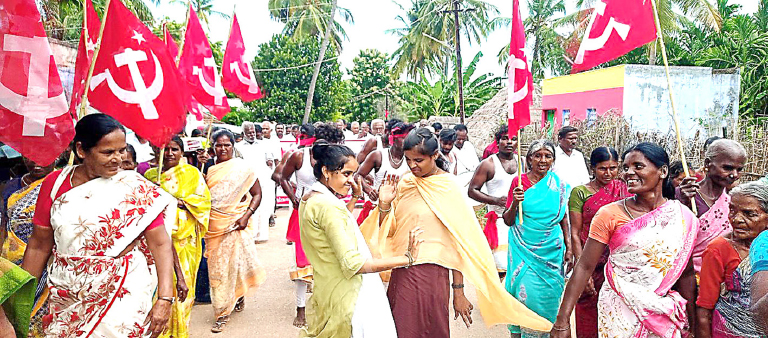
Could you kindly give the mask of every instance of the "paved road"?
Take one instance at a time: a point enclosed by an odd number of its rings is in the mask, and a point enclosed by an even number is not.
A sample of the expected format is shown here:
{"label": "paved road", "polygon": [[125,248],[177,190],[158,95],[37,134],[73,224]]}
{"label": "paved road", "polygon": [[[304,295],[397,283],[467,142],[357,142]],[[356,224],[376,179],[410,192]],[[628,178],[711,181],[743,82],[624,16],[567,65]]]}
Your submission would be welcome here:
{"label": "paved road", "polygon": [[[190,336],[195,338],[212,337],[220,337],[233,338],[237,337],[274,338],[297,337],[299,330],[292,326],[295,310],[294,284],[288,278],[288,271],[293,261],[293,246],[286,245],[285,238],[288,216],[287,211],[281,209],[278,213],[277,226],[271,229],[269,242],[257,246],[259,258],[266,269],[267,277],[265,282],[252,297],[246,299],[246,307],[243,312],[234,314],[222,333],[214,334],[209,331],[213,321],[213,311],[210,305],[198,305],[194,307],[192,312]],[[509,337],[506,328],[499,326],[489,329],[484,325],[478,311],[474,311],[473,315],[474,325],[468,330],[460,319],[452,322],[451,332],[453,338],[466,338],[485,337],[496,338]],[[476,305],[475,291],[468,285],[467,294],[472,303]]]}

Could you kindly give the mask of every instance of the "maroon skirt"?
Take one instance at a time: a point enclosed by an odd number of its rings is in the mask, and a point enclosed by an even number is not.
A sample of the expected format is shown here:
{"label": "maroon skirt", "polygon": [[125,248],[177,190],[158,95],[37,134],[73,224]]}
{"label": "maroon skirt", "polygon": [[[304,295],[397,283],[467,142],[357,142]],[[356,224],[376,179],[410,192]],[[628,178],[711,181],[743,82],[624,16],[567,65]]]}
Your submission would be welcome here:
{"label": "maroon skirt", "polygon": [[450,337],[449,315],[450,288],[449,269],[433,264],[420,264],[407,268],[401,268],[393,269],[387,294],[392,312],[397,332],[399,338],[437,338]]}

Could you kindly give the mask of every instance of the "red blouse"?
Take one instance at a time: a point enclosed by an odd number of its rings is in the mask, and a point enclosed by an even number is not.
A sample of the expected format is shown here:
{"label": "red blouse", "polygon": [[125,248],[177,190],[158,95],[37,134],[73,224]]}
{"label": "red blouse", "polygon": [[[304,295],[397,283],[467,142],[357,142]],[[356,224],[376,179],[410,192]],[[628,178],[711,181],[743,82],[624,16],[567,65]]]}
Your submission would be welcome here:
{"label": "red blouse", "polygon": [[725,283],[727,279],[731,279],[734,272],[742,260],[738,253],[733,247],[729,241],[722,237],[717,237],[709,243],[702,257],[702,267],[699,276],[699,292],[696,304],[697,306],[708,309],[713,309],[719,298],[721,289],[721,284]]}

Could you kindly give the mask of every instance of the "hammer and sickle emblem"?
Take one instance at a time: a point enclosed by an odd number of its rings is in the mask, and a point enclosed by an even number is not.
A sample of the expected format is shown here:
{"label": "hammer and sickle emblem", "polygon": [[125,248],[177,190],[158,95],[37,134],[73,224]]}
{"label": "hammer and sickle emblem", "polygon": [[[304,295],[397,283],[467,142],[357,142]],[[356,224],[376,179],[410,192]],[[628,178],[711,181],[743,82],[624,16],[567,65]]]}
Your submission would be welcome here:
{"label": "hammer and sickle emblem", "polygon": [[515,75],[517,69],[525,69],[527,65],[523,59],[519,59],[513,55],[511,55],[509,61],[509,68],[508,72],[509,84],[509,88],[512,88],[514,90],[513,94],[508,97],[509,103],[511,105],[521,101],[528,95],[528,81],[525,81],[525,85],[519,90],[515,90]]}
{"label": "hammer and sickle emblem", "polygon": [[[0,105],[14,113],[23,116],[22,136],[44,136],[47,120],[63,115],[68,111],[66,99],[63,92],[55,97],[48,97],[51,53],[47,38],[43,37],[25,37],[7,34],[4,38],[2,51],[9,52],[20,52],[29,54],[29,73],[27,85],[27,96],[21,95],[8,88],[0,82]],[[0,74],[9,67],[3,67],[4,58],[0,58]]]}
{"label": "hammer and sickle emblem", "polygon": [[108,69],[101,73],[93,76],[90,86],[90,90],[93,90],[106,80],[108,86],[111,92],[121,101],[130,104],[138,104],[145,119],[150,120],[158,119],[159,115],[153,101],[158,97],[163,88],[164,82],[164,78],[162,68],[156,55],[152,51],[155,67],[155,78],[148,88],[141,74],[138,64],[139,62],[148,60],[147,52],[134,50],[127,48],[124,52],[115,55],[114,60],[117,67],[127,66],[135,89],[134,91],[125,90],[117,84]]}
{"label": "hammer and sickle emblem", "polygon": [[[515,86],[516,70],[518,69],[525,70],[527,66],[526,62],[522,59],[515,58],[515,55],[511,55],[509,61],[508,70],[508,74],[509,88],[512,88],[513,92],[512,94],[508,96],[508,105],[511,107],[516,103],[523,100],[528,94],[528,82],[526,81],[522,88],[518,90],[514,90]],[[510,116],[511,119],[514,119],[514,116]]]}
{"label": "hammer and sickle emblem", "polygon": [[231,62],[230,65],[230,69],[237,77],[240,82],[248,86],[248,92],[255,95],[258,91],[258,85],[253,75],[253,70],[251,64],[247,62],[244,62],[247,68],[248,77],[244,76],[241,71],[238,65],[241,62]]}
{"label": "hammer and sickle emblem", "polygon": [[223,99],[226,95],[222,86],[220,77],[218,75],[216,64],[214,58],[210,57],[204,59],[204,67],[211,68],[213,69],[214,77],[214,86],[212,86],[205,80],[202,69],[196,66],[193,67],[193,75],[197,75],[200,82],[205,92],[214,97],[214,101],[215,105],[222,105]]}
{"label": "hammer and sickle emblem", "polygon": [[631,28],[629,25],[617,22],[613,17],[611,17],[608,24],[603,32],[599,37],[593,38],[589,37],[593,25],[598,15],[603,16],[607,5],[600,0],[598,0],[594,9],[583,40],[578,53],[574,62],[577,64],[583,64],[585,53],[588,51],[594,51],[603,48],[614,31],[617,33],[622,40],[626,40]]}

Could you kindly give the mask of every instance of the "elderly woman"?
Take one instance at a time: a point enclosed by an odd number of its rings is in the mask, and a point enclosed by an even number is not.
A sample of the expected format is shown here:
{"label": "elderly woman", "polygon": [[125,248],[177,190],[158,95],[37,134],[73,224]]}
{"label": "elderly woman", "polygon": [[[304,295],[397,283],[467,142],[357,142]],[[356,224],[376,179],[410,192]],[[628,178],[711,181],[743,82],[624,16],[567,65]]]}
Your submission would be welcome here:
{"label": "elderly woman", "polygon": [[[176,288],[178,300],[173,306],[171,320],[169,328],[162,336],[181,338],[189,337],[188,329],[191,311],[194,301],[194,297],[187,297],[188,293],[195,294],[196,276],[203,252],[202,239],[207,232],[211,207],[211,196],[205,181],[199,171],[193,166],[180,163],[183,153],[183,142],[177,135],[166,146],[164,152],[162,173],[160,179],[160,186],[177,199],[177,210],[174,221],[171,237],[174,245],[176,281]],[[145,177],[155,183],[158,179],[158,168],[152,168],[145,173]]]}
{"label": "elderly woman", "polygon": [[[2,239],[0,251],[0,256],[9,260],[16,265],[21,265],[28,242],[34,227],[32,221],[35,212],[35,208],[43,179],[53,171],[55,162],[45,166],[38,165],[32,161],[24,158],[28,173],[17,179],[20,188],[10,194],[5,200],[4,212],[2,216],[2,227],[0,231],[0,239]],[[48,291],[46,287],[47,273],[44,272],[39,281],[35,297],[36,301],[33,309],[30,330],[32,336],[43,336],[43,324],[42,319],[48,312]]]}
{"label": "elderly woman", "polygon": [[[629,195],[626,184],[618,179],[619,155],[615,149],[608,147],[599,147],[592,151],[590,158],[590,163],[594,177],[589,183],[574,188],[569,199],[569,215],[571,230],[571,243],[575,261],[581,256],[583,247],[589,236],[590,225],[596,213],[601,207],[625,198]],[[583,294],[582,294],[576,307],[576,315],[578,319],[576,329],[579,338],[598,338],[597,323],[597,309],[598,293],[605,279],[603,269],[608,257],[607,250],[600,258]]]}
{"label": "elderly woman", "polygon": [[697,183],[695,177],[684,178],[681,184],[676,190],[676,199],[691,209],[691,201],[694,199],[700,226],[693,252],[694,269],[698,274],[701,269],[701,262],[703,253],[707,246],[713,239],[731,232],[732,228],[728,220],[730,198],[728,194],[729,190],[734,187],[747,160],[746,151],[742,145],[736,141],[727,139],[717,139],[706,148],[703,170],[705,176],[703,181]]}
{"label": "elderly woman", "polygon": [[645,142],[629,148],[622,156],[622,170],[629,192],[634,196],[603,206],[592,220],[589,237],[566,288],[564,298],[551,334],[555,338],[570,337],[571,329],[569,325],[572,310],[581,295],[599,260],[608,247],[610,252],[605,268],[605,282],[599,292],[598,309],[598,330],[601,336],[614,337],[657,337],[670,338],[690,335],[695,317],[693,303],[695,295],[695,276],[690,258],[698,226],[696,217],[678,201],[670,200],[674,193],[671,189],[667,189],[669,158],[665,150],[656,144]]}
{"label": "elderly woman", "polygon": [[[150,335],[156,338],[165,328],[175,299],[173,295],[173,268],[172,245],[164,224],[164,214],[172,212],[177,205],[172,197],[134,171],[123,171],[119,168],[126,146],[124,127],[112,117],[102,114],[90,114],[78,121],[73,142],[77,156],[82,160],[82,164],[51,173],[42,183],[33,220],[34,229],[26,250],[22,267],[37,278],[41,277],[49,258],[53,255],[48,270],[49,305],[50,315],[44,319],[50,321],[45,330],[48,337],[104,336],[121,337]],[[153,296],[158,297],[153,306]]]}
{"label": "elderly woman", "polygon": [[[417,228],[410,231],[408,249],[400,256],[380,259],[373,258],[352,214],[357,197],[362,195],[361,183],[353,181],[358,165],[353,152],[345,146],[323,143],[312,146],[312,155],[316,162],[312,171],[317,180],[302,198],[299,206],[301,234],[307,256],[315,268],[315,289],[310,301],[313,311],[309,313],[308,327],[301,332],[304,337],[397,337],[391,312],[380,277],[374,273],[390,269],[410,266],[418,256],[420,241],[416,239],[421,231]],[[353,198],[346,205],[339,197],[347,195],[351,191]],[[394,181],[390,180],[390,191],[394,190]]]}
{"label": "elderly woman", "polygon": [[740,185],[731,191],[730,212],[728,217],[733,230],[730,234],[716,238],[709,243],[703,255],[700,276],[700,285],[697,302],[697,312],[698,324],[696,337],[701,338],[764,337],[753,320],[751,314],[744,310],[749,307],[752,278],[752,267],[748,257],[750,248],[755,238],[768,228],[768,186],[757,181]]}
{"label": "elderly woman", "polygon": [[[768,311],[768,231],[763,231],[752,243],[750,249],[749,258],[752,269],[752,279],[750,308],[753,319],[763,334],[768,336],[768,316],[764,316]],[[768,198],[764,198],[761,200],[768,200]]]}
{"label": "elderly woman", "polygon": [[206,179],[211,195],[211,211],[208,232],[205,236],[212,304],[216,318],[211,330],[215,333],[221,332],[228,321],[233,310],[239,312],[243,310],[245,305],[244,297],[250,290],[254,290],[265,281],[265,272],[258,259],[252,233],[255,230],[252,225],[256,220],[253,216],[261,201],[260,185],[253,169],[242,158],[233,158],[235,137],[229,130],[221,129],[213,134],[212,138],[216,157],[216,164],[209,169]]}
{"label": "elderly woman", "polygon": [[[508,207],[503,216],[505,223],[511,227],[509,231],[509,249],[508,274],[506,280],[506,290],[530,309],[550,321],[554,321],[560,301],[556,295],[561,295],[565,282],[564,273],[572,258],[570,241],[565,241],[564,234],[568,232],[567,206],[570,187],[551,171],[555,158],[555,145],[549,140],[536,140],[530,144],[526,159],[528,171],[513,179],[507,200]],[[510,325],[510,331],[513,336],[534,336],[539,334]],[[517,210],[522,207],[522,220]]]}
{"label": "elderly woman", "polygon": [[375,246],[376,257],[399,257],[408,249],[411,232],[417,227],[424,231],[420,238],[424,240],[419,252],[419,256],[409,268],[396,268],[392,270],[388,294],[398,338],[423,337],[450,337],[449,303],[452,289],[455,318],[461,316],[467,326],[471,325],[473,307],[464,293],[464,277],[475,287],[480,311],[486,325],[507,324],[521,325],[536,330],[548,330],[551,326],[547,321],[526,308],[504,290],[500,284],[493,256],[472,209],[465,202],[462,190],[454,176],[446,172],[447,164],[439,153],[439,141],[426,127],[410,131],[404,140],[405,157],[410,170],[397,184],[387,183],[379,195],[379,205],[360,227],[366,237]]}

